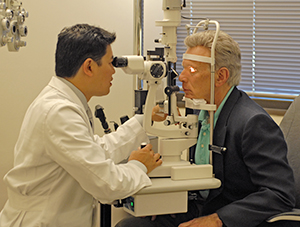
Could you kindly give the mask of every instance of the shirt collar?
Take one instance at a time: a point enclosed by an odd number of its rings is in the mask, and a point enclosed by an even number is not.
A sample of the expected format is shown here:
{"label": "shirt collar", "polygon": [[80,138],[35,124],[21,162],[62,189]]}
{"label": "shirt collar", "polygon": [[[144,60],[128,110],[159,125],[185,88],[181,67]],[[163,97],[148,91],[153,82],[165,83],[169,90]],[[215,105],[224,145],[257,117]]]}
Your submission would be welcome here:
{"label": "shirt collar", "polygon": [[[217,120],[224,105],[232,91],[234,87],[233,85],[227,93],[225,97],[222,101],[220,105],[214,115],[214,127],[215,125]],[[201,110],[199,114],[198,120],[200,121],[202,125],[208,124],[208,122],[209,114],[207,110]]]}

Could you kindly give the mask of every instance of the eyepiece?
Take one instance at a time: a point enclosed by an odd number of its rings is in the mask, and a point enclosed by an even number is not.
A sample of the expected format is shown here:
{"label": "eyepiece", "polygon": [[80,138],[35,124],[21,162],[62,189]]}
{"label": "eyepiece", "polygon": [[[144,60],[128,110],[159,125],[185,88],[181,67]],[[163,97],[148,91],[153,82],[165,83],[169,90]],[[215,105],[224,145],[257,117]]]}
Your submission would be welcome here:
{"label": "eyepiece", "polygon": [[124,67],[128,66],[128,59],[125,57],[114,57],[113,61],[112,62],[113,66],[116,67]]}

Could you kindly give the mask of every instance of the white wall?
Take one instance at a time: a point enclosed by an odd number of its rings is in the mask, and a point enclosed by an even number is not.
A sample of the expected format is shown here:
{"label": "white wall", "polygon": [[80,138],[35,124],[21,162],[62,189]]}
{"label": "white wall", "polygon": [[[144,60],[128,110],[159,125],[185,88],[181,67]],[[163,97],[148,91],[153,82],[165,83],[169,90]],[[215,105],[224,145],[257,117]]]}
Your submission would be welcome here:
{"label": "white wall", "polygon": [[[6,193],[6,188],[2,180],[3,177],[13,165],[13,150],[25,112],[28,106],[47,83],[54,74],[54,57],[57,35],[63,27],[73,25],[77,23],[88,23],[94,25],[98,25],[109,31],[113,31],[117,33],[117,40],[112,44],[114,55],[127,55],[133,53],[133,0],[87,0],[81,1],[77,0],[53,0],[49,1],[23,0],[23,7],[29,12],[29,18],[25,21],[29,31],[28,36],[22,40],[27,41],[27,47],[21,48],[19,52],[8,52],[7,46],[0,48],[0,98],[1,102],[0,121],[0,210],[1,210],[7,198]],[[132,108],[134,104],[133,95],[133,77],[130,75],[125,75],[119,68],[114,76],[113,84],[110,94],[105,97],[92,98],[89,104],[92,110],[96,104],[101,104],[104,108],[108,120],[113,120],[119,122],[119,117],[125,115],[132,116]],[[145,0],[145,17],[146,25],[145,36],[149,37],[145,42],[149,48],[154,48],[152,41],[159,36],[160,28],[155,28],[154,21],[162,19],[161,0]],[[100,124],[96,124],[96,133],[103,134]]]}
{"label": "white wall", "polygon": [[[29,17],[26,22],[29,29],[29,35],[23,40],[27,41],[27,47],[21,49],[16,53],[8,52],[7,46],[0,48],[0,98],[1,102],[0,121],[0,179],[2,179],[6,173],[13,165],[13,150],[26,109],[36,96],[47,83],[54,74],[54,55],[57,35],[63,27],[72,25],[78,23],[87,23],[101,26],[106,29],[117,33],[117,39],[113,46],[114,56],[133,54],[133,0],[87,0],[83,1],[75,0],[54,0],[48,1],[24,0],[23,3],[25,9],[29,11]],[[133,98],[133,77],[122,73],[119,68],[114,76],[111,92],[107,97],[93,98],[89,103],[92,110],[96,104],[101,104],[105,109],[105,113],[108,119],[119,122],[119,117],[125,115],[132,116]],[[153,40],[160,37],[161,27],[155,27],[154,21],[163,19],[163,13],[161,9],[162,0],[144,0],[145,8],[144,54],[149,49],[153,49],[160,44],[154,44]],[[5,184],[0,180],[0,211],[1,210],[7,198]],[[119,209],[113,211],[114,221],[123,215],[121,209]],[[96,133],[102,135],[103,131],[99,124],[96,124]]]}

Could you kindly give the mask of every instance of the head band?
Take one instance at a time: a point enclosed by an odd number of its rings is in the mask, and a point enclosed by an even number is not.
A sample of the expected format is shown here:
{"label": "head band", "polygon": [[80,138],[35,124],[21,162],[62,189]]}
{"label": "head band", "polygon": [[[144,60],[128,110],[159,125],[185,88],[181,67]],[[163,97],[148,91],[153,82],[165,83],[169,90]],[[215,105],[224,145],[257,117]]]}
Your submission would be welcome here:
{"label": "head band", "polygon": [[198,55],[190,54],[183,54],[183,59],[191,60],[201,62],[207,63],[211,63],[211,57],[207,57]]}

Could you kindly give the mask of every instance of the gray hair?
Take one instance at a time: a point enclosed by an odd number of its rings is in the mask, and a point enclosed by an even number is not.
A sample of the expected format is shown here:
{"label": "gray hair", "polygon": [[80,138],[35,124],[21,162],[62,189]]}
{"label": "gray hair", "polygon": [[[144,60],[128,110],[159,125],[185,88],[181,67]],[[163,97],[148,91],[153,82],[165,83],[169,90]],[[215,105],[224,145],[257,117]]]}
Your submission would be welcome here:
{"label": "gray hair", "polygon": [[[237,86],[241,79],[241,55],[239,46],[237,42],[233,40],[231,36],[224,32],[220,30],[215,49],[215,68],[216,72],[219,68],[225,67],[229,70],[230,74],[229,78],[227,82],[229,86]],[[207,30],[202,32],[196,33],[186,37],[184,42],[187,47],[190,48],[198,46],[203,46],[211,49],[211,48],[215,33],[215,31],[211,30]]]}

